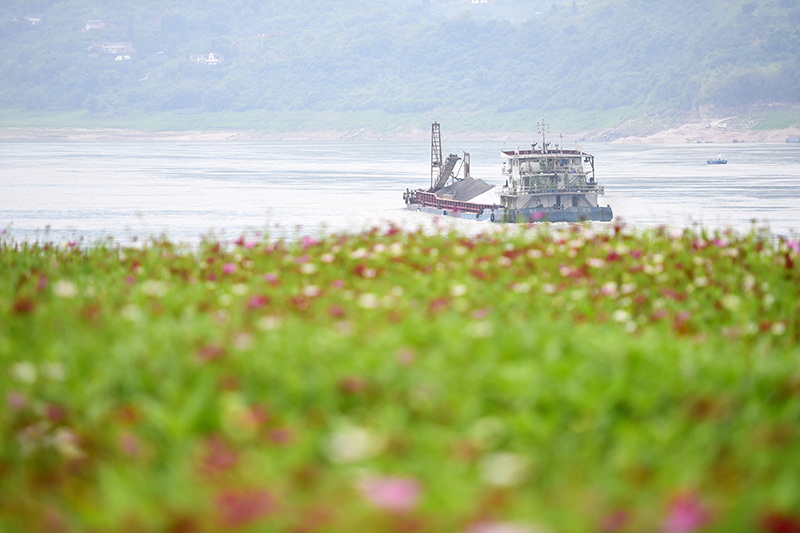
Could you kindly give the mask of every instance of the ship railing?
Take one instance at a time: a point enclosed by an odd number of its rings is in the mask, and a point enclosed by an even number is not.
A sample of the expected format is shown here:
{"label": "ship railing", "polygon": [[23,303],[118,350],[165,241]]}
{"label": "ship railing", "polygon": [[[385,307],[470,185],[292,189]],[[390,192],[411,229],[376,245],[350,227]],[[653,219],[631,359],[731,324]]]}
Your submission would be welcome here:
{"label": "ship railing", "polygon": [[425,207],[432,207],[446,211],[472,213],[479,214],[486,210],[490,210],[500,209],[502,206],[495,204],[482,204],[453,200],[444,199],[437,196],[434,193],[421,190],[407,192],[404,196],[406,200],[409,204],[418,204]]}
{"label": "ship railing", "polygon": [[532,187],[518,189],[520,193],[529,194],[550,194],[591,193],[597,193],[604,196],[604,186],[587,186],[585,187],[575,187],[559,189],[560,188],[548,188],[548,189]]}

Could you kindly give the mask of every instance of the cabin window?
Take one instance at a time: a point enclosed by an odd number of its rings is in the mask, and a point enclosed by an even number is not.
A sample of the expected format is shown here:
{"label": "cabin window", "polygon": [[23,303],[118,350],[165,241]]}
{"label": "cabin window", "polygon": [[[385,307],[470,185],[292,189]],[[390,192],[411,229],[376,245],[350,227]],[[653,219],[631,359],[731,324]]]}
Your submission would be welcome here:
{"label": "cabin window", "polygon": [[577,196],[573,196],[572,199],[572,206],[574,207],[578,207],[578,205],[579,201]]}

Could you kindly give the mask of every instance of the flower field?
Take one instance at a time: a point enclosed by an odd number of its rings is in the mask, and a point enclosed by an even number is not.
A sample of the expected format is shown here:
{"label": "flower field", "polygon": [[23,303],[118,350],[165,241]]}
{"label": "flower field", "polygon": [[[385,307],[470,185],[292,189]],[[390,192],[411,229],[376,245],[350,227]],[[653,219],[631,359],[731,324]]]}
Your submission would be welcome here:
{"label": "flower field", "polygon": [[0,531],[81,531],[456,532],[471,533],[760,531],[770,533],[800,533],[800,258],[797,244],[755,229],[747,235],[686,230],[541,226],[473,235],[379,227],[356,234],[311,236],[291,241],[248,236],[223,244],[210,239],[190,248],[159,238],[131,247],[112,243],[22,243],[0,235]]}

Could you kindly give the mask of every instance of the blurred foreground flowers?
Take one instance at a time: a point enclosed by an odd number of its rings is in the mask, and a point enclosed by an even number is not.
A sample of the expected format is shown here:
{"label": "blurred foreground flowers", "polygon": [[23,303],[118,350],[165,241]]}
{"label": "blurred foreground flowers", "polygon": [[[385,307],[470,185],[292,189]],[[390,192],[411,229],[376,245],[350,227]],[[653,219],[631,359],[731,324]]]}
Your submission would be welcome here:
{"label": "blurred foreground flowers", "polygon": [[637,231],[544,225],[472,236],[377,228],[353,235],[314,235],[293,241],[241,238],[229,244],[208,240],[190,249],[160,238],[133,248],[110,243],[18,243],[0,236],[0,399],[0,528],[4,531],[395,531],[497,533],[584,531],[727,531],[800,532],[800,348],[800,270],[797,243],[762,232]]}

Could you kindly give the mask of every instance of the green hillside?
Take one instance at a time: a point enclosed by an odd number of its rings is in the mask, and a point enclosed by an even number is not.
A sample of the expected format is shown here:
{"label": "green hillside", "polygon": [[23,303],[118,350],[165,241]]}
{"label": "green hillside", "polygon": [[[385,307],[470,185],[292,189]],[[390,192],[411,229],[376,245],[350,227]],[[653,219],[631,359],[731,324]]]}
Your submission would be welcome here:
{"label": "green hillside", "polygon": [[[166,2],[144,1],[128,4],[81,0],[6,0],[0,7],[0,107],[41,113],[120,120],[124,126],[159,127],[158,113],[213,114],[191,122],[203,127],[224,126],[313,129],[314,119],[297,124],[274,118],[301,111],[334,126],[346,124],[351,113],[385,127],[395,122],[391,116],[465,116],[463,129],[493,127],[493,116],[501,113],[508,128],[541,112],[584,113],[595,126],[640,112],[682,113],[706,105],[727,109],[765,103],[793,104],[800,101],[800,4],[793,0],[669,2],[646,0],[561,2],[513,0],[480,3],[402,0],[277,2],[188,0]],[[108,48],[99,43],[130,43]]]}

